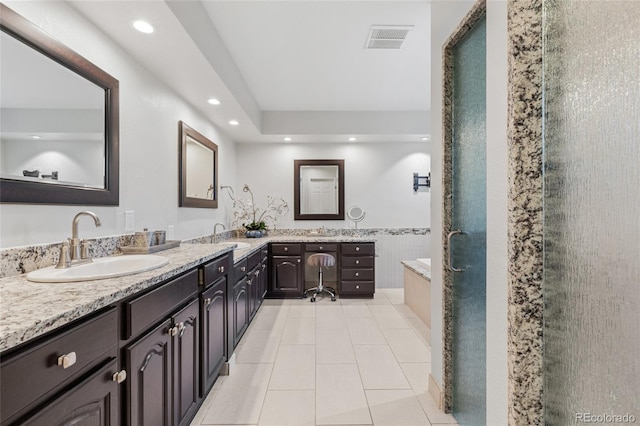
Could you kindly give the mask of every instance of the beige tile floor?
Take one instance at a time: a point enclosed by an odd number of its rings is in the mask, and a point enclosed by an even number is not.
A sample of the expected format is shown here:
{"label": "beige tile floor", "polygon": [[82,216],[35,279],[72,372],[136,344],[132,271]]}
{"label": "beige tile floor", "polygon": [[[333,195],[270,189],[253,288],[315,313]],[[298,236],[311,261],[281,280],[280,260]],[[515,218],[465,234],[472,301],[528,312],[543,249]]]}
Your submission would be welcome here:
{"label": "beige tile floor", "polygon": [[378,289],[373,300],[340,299],[333,303],[325,297],[312,304],[307,300],[265,300],[236,350],[236,361],[229,376],[220,377],[190,426],[219,425],[293,426],[338,425],[422,426],[455,424],[455,418],[439,411],[429,395],[427,387],[431,364],[428,329],[404,303],[402,289]]}

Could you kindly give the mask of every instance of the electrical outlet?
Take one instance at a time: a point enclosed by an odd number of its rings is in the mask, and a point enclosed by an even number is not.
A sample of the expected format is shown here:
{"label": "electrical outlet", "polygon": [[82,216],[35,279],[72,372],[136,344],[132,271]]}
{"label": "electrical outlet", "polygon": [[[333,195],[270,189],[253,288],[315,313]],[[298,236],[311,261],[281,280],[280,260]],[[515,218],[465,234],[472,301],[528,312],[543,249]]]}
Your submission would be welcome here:
{"label": "electrical outlet", "polygon": [[135,227],[135,212],[133,211],[125,211],[125,232],[130,231],[134,231]]}

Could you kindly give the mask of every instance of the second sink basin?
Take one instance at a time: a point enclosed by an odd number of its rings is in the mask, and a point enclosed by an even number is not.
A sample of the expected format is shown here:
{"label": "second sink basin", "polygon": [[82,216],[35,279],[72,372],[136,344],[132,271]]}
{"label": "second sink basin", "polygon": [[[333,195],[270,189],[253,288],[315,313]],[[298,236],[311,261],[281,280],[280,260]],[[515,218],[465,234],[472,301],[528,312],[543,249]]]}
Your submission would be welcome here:
{"label": "second sink basin", "polygon": [[249,243],[243,242],[227,242],[225,243],[221,243],[222,245],[231,246],[237,246],[233,248],[235,249],[233,250],[238,250],[250,248],[251,245]]}
{"label": "second sink basin", "polygon": [[53,266],[33,271],[27,274],[27,280],[37,282],[55,283],[85,281],[110,278],[134,274],[158,268],[168,264],[169,260],[165,257],[156,255],[148,255],[132,255],[114,256],[94,259],[93,262],[74,266],[63,269],[57,269]]}

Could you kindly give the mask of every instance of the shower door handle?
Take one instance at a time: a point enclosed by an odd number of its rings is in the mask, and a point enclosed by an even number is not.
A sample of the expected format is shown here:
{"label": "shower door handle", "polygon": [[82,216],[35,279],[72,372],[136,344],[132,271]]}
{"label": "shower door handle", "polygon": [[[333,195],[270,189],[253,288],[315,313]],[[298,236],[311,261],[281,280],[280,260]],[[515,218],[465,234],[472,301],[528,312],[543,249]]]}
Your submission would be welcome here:
{"label": "shower door handle", "polygon": [[451,255],[452,255],[451,244],[451,240],[454,235],[461,234],[461,235],[465,234],[463,231],[459,230],[450,231],[447,237],[447,251],[448,251],[447,255],[448,263],[447,267],[450,272],[461,272],[464,270],[462,269],[453,267]]}

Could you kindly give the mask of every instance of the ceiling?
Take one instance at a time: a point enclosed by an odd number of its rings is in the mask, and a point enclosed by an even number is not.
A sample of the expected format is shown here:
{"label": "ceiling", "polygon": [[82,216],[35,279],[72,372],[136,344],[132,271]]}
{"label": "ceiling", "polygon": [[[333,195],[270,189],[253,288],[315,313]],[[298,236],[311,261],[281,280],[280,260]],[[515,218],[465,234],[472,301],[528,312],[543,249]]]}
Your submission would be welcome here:
{"label": "ceiling", "polygon": [[[428,1],[337,1],[327,0],[247,1],[239,0],[157,1],[70,1],[73,7],[92,22],[166,84],[174,89],[237,142],[281,142],[288,136],[295,142],[346,142],[351,136],[362,142],[417,142],[429,135],[430,83],[430,7]],[[410,30],[401,49],[364,49],[372,25],[409,25]],[[153,34],[142,34],[132,28],[132,21],[144,18],[156,28]],[[218,98],[222,104],[214,106],[207,103],[208,98]],[[236,127],[228,125],[232,118],[240,122]]]}

